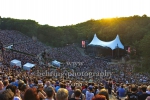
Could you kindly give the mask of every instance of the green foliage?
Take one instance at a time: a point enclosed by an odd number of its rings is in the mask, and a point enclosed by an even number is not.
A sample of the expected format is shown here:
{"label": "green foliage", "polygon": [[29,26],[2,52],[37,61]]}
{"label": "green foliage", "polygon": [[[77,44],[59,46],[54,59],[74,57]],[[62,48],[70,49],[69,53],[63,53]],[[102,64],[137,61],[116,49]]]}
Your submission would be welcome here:
{"label": "green foliage", "polygon": [[139,47],[141,54],[142,58],[143,56],[142,63],[143,68],[142,69],[146,72],[150,72],[150,67],[149,69],[150,65],[150,33],[149,33],[147,34],[146,34],[140,42]]}
{"label": "green foliage", "polygon": [[144,15],[141,17],[137,15],[134,15],[136,16],[117,18],[111,18],[107,19],[95,20],[92,19],[85,22],[74,25],[68,26],[59,27],[55,27],[47,25],[40,25],[36,22],[32,20],[21,20],[9,18],[1,18],[0,21],[0,28],[3,29],[13,30],[17,30],[31,37],[34,36],[35,36],[41,41],[48,45],[55,46],[63,46],[67,44],[71,44],[76,42],[81,43],[82,40],[87,40],[91,41],[93,37],[94,34],[97,33],[97,35],[100,39],[105,41],[109,41],[115,38],[118,33],[123,44],[128,45],[132,45],[136,42],[134,41],[140,41],[143,37],[143,36],[149,32],[150,24],[150,18],[145,15]]}
{"label": "green foliage", "polygon": [[31,36],[36,35],[37,31],[37,29],[39,25],[38,23],[32,20],[22,20],[7,18],[1,18],[0,21],[0,28],[2,29],[13,30],[17,30],[29,36]]}
{"label": "green foliage", "polygon": [[150,57],[150,50],[147,50],[147,48],[150,48],[150,34],[147,34],[147,36],[146,34],[140,42],[140,45],[139,46],[142,56],[146,57]]}

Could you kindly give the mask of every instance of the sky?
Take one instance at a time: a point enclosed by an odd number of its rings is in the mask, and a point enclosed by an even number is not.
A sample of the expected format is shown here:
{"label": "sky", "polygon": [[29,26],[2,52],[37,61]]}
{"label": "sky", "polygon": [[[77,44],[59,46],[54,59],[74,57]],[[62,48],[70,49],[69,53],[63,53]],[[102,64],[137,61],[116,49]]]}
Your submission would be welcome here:
{"label": "sky", "polygon": [[137,15],[141,16],[145,14],[150,17],[150,0],[0,0],[0,15],[3,19],[3,17],[8,17],[18,19],[29,19],[34,20],[40,24],[45,25],[43,24],[47,24],[51,26],[60,26],[73,25],[79,23],[84,22],[91,19],[95,19],[95,20],[104,18],[121,17],[126,17],[130,16]]}

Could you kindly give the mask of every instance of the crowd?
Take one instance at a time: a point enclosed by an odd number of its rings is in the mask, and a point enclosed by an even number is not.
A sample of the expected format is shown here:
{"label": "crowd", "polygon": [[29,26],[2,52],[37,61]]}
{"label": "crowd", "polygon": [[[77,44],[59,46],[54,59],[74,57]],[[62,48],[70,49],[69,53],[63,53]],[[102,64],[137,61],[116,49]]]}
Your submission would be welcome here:
{"label": "crowd", "polygon": [[[102,59],[92,58],[88,56],[82,56],[78,50],[77,51],[76,46],[77,45],[73,45],[75,44],[60,48],[53,48],[49,54],[52,58],[52,59],[61,60],[69,62],[83,62],[83,64],[81,65],[77,65],[73,66],[73,63],[71,66],[71,63],[67,63],[63,66],[66,68],[75,69],[76,72],[85,72],[83,71],[92,72],[97,72],[101,73],[106,71],[107,72],[109,73],[110,72],[112,73],[111,76],[107,76],[101,77],[95,75],[93,80],[97,80],[98,81],[103,79],[104,78],[111,78],[115,80],[116,82],[133,83],[149,83],[150,76],[149,73],[140,74],[138,73],[134,73],[134,65],[121,63],[119,64],[110,64],[106,61],[100,60]],[[80,77],[78,78],[87,79],[90,77]]]}
{"label": "crowd", "polygon": [[[54,48],[48,47],[43,44],[28,37],[17,31],[4,30],[0,30],[0,39],[4,46],[8,46],[13,44],[13,49],[30,54],[35,55],[35,56],[31,56],[16,52],[11,51],[9,50],[5,50],[4,55],[3,63],[0,68],[1,75],[0,78],[0,100],[44,100],[74,100],[80,100],[78,99],[87,100],[109,100],[109,95],[113,90],[116,95],[118,99],[125,100],[125,99],[132,100],[145,100],[149,95],[149,83],[150,75],[147,73],[143,74],[133,73],[134,65],[126,64],[127,65],[121,64],[113,64],[115,65],[108,64],[108,62],[100,59],[94,58],[87,56],[83,56],[77,49],[75,44],[68,45],[64,47]],[[36,56],[46,50],[47,50],[46,54],[53,60],[57,60],[63,63],[60,68],[57,68],[56,72],[61,73],[66,72],[65,68],[68,72],[75,73],[89,72],[93,74],[91,76],[87,75],[76,75],[70,74],[69,78],[65,73],[64,77],[59,77],[51,76],[53,77],[43,76],[36,76],[36,71],[39,70],[47,71],[51,72],[51,68],[45,67],[39,65],[39,60]],[[33,63],[37,65],[35,68],[30,71],[25,71],[21,69],[23,68],[10,67],[10,61],[14,59],[18,59],[24,64],[28,62]],[[133,96],[130,94],[135,94],[136,99],[129,99]],[[100,74],[105,72],[110,75]],[[80,62],[77,64],[72,62]]]}
{"label": "crowd", "polygon": [[33,39],[26,36],[21,33],[21,32],[13,30],[0,30],[0,40],[2,43],[4,47],[5,48],[6,48],[11,45],[12,45],[11,48],[17,51],[23,52],[29,54],[33,55],[35,56],[31,56],[23,54],[13,51],[11,51],[7,49],[5,49],[3,63],[4,61],[4,63],[9,65],[9,62],[14,59],[17,59],[23,62],[21,63],[24,64],[28,62],[33,63],[38,63],[38,59],[36,57],[38,54],[49,48],[50,47],[45,46],[45,45],[38,41],[33,40]]}
{"label": "crowd", "polygon": [[50,78],[42,77],[37,77],[24,71],[7,67],[1,67],[0,70],[5,73],[1,74],[0,83],[0,100],[98,100],[107,100],[105,99],[109,100],[109,97],[107,91],[102,84],[98,86],[95,85],[97,84],[92,83],[88,83],[84,84],[81,86],[75,86],[71,80],[55,80]]}
{"label": "crowd", "polygon": [[104,83],[89,82],[85,82],[78,80],[74,81],[70,79],[63,79],[52,78],[44,76],[37,76],[31,72],[29,72],[19,69],[15,69],[11,67],[3,66],[1,66],[0,69],[0,100],[110,100],[113,92],[116,96],[117,96],[118,100],[150,100],[150,85],[148,84],[133,84],[117,83],[112,80],[113,79],[104,80]]}

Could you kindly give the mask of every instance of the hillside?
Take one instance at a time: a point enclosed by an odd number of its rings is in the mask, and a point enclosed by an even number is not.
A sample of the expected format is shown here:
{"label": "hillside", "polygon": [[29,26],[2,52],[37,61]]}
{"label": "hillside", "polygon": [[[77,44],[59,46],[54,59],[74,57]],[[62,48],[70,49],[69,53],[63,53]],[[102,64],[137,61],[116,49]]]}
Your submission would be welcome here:
{"label": "hillside", "polygon": [[82,40],[86,40],[91,41],[93,37],[93,36],[96,32],[98,36],[101,40],[107,41],[111,40],[115,38],[118,33],[120,37],[123,44],[128,45],[132,45],[137,41],[139,41],[146,35],[150,32],[150,17],[145,16],[147,15],[140,16],[134,15],[136,16],[117,18],[104,19],[96,20],[92,20],[92,19],[88,21],[74,25],[60,27],[56,27],[45,25],[40,25],[36,22],[32,20],[23,20],[8,18],[1,18],[0,21],[0,29],[16,30],[21,32],[31,37],[34,36],[38,38],[41,41],[49,45],[54,46],[62,46],[76,42],[81,42]]}
{"label": "hillside", "polygon": [[81,43],[82,40],[87,40],[90,42],[92,39],[94,34],[96,33],[99,39],[103,40],[104,41],[109,41],[115,38],[117,34],[119,35],[122,42],[125,46],[131,46],[131,52],[132,58],[136,58],[143,57],[144,65],[145,66],[149,66],[150,64],[149,57],[150,59],[150,18],[146,15],[140,16],[136,15],[134,16],[129,17],[113,18],[106,19],[94,20],[92,19],[85,22],[74,25],[58,27],[55,27],[47,25],[41,25],[37,22],[33,20],[23,20],[8,18],[0,18],[0,29],[5,30],[16,30],[21,32],[28,36],[32,37],[34,36],[35,37],[40,41],[48,45],[56,47],[64,46],[67,44],[77,43]]}

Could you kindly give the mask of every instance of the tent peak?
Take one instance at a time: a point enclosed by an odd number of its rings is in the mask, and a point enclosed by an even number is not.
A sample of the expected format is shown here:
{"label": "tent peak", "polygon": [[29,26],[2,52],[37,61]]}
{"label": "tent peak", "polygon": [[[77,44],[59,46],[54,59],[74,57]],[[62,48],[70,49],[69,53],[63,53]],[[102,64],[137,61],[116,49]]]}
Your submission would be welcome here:
{"label": "tent peak", "polygon": [[94,36],[94,37],[92,41],[90,41],[92,42],[87,45],[95,45],[99,46],[108,47],[112,49],[113,50],[117,47],[122,48],[120,49],[124,49],[124,47],[119,38],[119,37],[118,33],[116,37],[114,40],[106,42],[99,39],[98,38],[95,33]]}
{"label": "tent peak", "polygon": [[97,37],[96,33],[95,32],[94,37]]}

